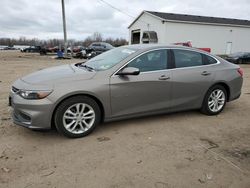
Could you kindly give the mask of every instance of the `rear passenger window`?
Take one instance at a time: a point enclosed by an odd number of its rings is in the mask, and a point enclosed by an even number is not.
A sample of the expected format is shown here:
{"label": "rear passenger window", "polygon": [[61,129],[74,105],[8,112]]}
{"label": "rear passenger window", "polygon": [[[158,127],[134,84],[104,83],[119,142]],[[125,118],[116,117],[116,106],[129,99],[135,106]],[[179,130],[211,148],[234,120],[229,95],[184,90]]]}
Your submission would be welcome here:
{"label": "rear passenger window", "polygon": [[203,65],[202,54],[193,51],[183,50],[174,49],[173,51],[175,60],[175,64],[176,68],[188,67],[199,66]]}
{"label": "rear passenger window", "polygon": [[205,60],[205,64],[207,65],[214,64],[218,63],[216,62],[218,61],[213,58],[209,56],[205,55],[204,54]]}

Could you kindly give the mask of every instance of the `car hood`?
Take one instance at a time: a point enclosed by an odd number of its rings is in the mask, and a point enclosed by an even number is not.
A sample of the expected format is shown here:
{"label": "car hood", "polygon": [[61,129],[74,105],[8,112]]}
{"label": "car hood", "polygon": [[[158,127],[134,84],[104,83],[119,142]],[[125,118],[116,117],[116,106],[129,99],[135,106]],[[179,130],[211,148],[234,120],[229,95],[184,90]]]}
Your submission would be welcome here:
{"label": "car hood", "polygon": [[97,73],[95,72],[91,72],[83,68],[79,68],[74,65],[76,64],[73,64],[69,65],[63,65],[44,69],[30,74],[21,78],[22,81],[28,84],[35,85],[49,85],[51,86],[57,83],[65,83],[77,80],[83,80],[90,79]]}

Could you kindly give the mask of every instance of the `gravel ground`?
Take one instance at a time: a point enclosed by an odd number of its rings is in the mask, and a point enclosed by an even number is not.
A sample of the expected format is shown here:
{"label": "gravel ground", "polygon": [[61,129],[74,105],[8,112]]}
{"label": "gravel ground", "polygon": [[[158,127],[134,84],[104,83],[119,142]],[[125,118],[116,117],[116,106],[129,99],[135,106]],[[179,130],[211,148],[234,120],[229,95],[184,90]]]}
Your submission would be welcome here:
{"label": "gravel ground", "polygon": [[22,76],[34,71],[51,66],[68,63],[79,62],[79,60],[56,60],[48,56],[40,56],[36,54],[24,54],[14,51],[0,51],[0,187],[6,188],[11,187],[35,188],[50,187],[97,187],[106,188],[141,187],[145,188],[196,187],[221,187],[250,188],[250,115],[250,65],[242,65],[244,72],[244,83],[241,99],[228,103],[223,113],[217,116],[205,116],[196,111],[191,111],[109,123],[102,124],[89,136],[79,139],[69,139],[59,135],[56,131],[36,132],[14,125],[11,120],[10,113],[11,109],[7,105],[8,93],[13,81]]}

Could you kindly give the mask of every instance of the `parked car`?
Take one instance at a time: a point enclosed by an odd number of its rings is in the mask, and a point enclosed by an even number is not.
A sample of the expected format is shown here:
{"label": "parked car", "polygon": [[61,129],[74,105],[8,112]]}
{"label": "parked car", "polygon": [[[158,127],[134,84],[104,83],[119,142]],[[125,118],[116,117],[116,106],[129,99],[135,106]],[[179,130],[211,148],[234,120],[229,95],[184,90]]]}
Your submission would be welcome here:
{"label": "parked car", "polygon": [[75,58],[79,58],[83,59],[82,58],[86,59],[90,59],[96,56],[97,55],[101,54],[99,53],[97,53],[94,49],[90,48],[84,48],[86,49],[82,49],[79,53],[78,51],[75,55]]}
{"label": "parked car", "polygon": [[76,46],[74,47],[73,48],[73,53],[77,53],[85,49],[85,47],[81,46]]}
{"label": "parked car", "polygon": [[41,56],[42,55],[47,55],[47,54],[52,52],[50,48],[46,47],[41,47],[40,52],[39,50]]}
{"label": "parked car", "polygon": [[4,47],[3,50],[16,50],[16,48],[15,47],[7,46],[8,47]]}
{"label": "parked car", "polygon": [[[52,47],[48,47],[42,48],[42,53],[40,54],[54,53],[58,53],[59,49],[60,50],[59,46],[56,46]],[[71,53],[71,49],[69,46],[67,49],[67,53]],[[62,52],[64,52],[64,46],[62,46],[61,49]]]}
{"label": "parked car", "polygon": [[250,53],[248,52],[239,52],[231,54],[226,57],[226,60],[236,64],[249,63],[250,63]]}
{"label": "parked car", "polygon": [[91,49],[92,49],[98,53],[96,54],[99,54],[103,52],[107,51],[114,48],[111,44],[103,42],[95,42],[91,44],[87,47]]}
{"label": "parked car", "polygon": [[57,46],[53,46],[55,47],[47,47],[47,52],[52,53],[56,53],[59,49],[59,47]]}
{"label": "parked car", "polygon": [[93,50],[95,49],[89,48],[84,48],[86,49],[82,49],[79,53],[78,51],[75,55],[75,58],[86,59],[90,59],[104,52],[98,51]]}
{"label": "parked car", "polygon": [[86,48],[82,48],[81,51],[76,53],[75,57],[77,58],[81,58],[90,59],[102,53],[114,48],[113,46],[108,43],[102,42],[95,42],[93,43]]}
{"label": "parked car", "polygon": [[21,48],[21,52],[27,52],[40,53],[41,48],[42,50],[41,46],[30,46],[30,47],[22,49]]}
{"label": "parked car", "polygon": [[13,119],[14,123],[31,129],[49,129],[54,125],[61,134],[70,137],[81,137],[90,134],[98,124],[104,121],[111,121],[141,116],[194,109],[200,109],[202,113],[209,115],[217,115],[223,110],[227,102],[240,98],[243,79],[243,71],[239,66],[228,62],[221,58],[197,49],[179,46],[164,46],[148,44],[149,45],[135,45],[119,47],[97,56],[85,63],[79,63],[68,65],[63,65],[42,70],[23,77],[14,82],[9,98],[10,104],[13,108]]}

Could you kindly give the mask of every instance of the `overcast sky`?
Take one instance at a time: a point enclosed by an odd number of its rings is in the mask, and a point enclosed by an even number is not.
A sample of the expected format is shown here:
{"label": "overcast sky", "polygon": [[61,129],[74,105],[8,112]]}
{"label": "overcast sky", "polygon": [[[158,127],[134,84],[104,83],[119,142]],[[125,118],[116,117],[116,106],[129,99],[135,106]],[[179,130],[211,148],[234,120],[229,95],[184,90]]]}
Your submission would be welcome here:
{"label": "overcast sky", "polygon": [[[62,27],[61,4],[61,0],[0,0],[1,4],[0,9],[0,37],[12,37],[17,38],[21,36],[24,36],[28,38],[38,38],[42,39],[57,38],[63,38]],[[102,33],[104,37],[119,37],[128,38],[128,25],[135,19],[115,10],[108,6],[100,0],[65,0],[66,15],[68,38],[81,40],[90,35],[94,32],[98,32]],[[207,0],[131,0],[105,0],[105,1],[122,10],[128,14],[134,17],[138,16],[143,10],[190,14],[208,16],[222,17],[244,19],[250,20],[250,0],[217,0],[215,1]]]}

